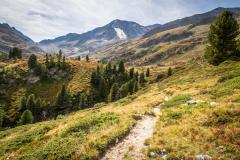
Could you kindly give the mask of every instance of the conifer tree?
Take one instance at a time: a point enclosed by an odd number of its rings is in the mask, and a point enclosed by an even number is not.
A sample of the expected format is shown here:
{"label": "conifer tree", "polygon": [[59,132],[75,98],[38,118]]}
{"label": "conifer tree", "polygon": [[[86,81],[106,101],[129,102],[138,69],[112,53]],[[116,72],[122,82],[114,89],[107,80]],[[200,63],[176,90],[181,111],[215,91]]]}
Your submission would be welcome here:
{"label": "conifer tree", "polygon": [[145,77],[144,73],[142,73],[140,74],[139,83],[144,83],[145,81]]}
{"label": "conifer tree", "polygon": [[57,64],[60,68],[61,64],[62,54],[62,50],[60,49],[58,54],[57,57]]}
{"label": "conifer tree", "polygon": [[51,54],[50,57],[49,68],[55,67],[55,63],[54,58]]}
{"label": "conifer tree", "polygon": [[22,112],[26,110],[27,108],[27,100],[25,96],[23,98],[22,96],[21,103],[21,107],[20,111]]}
{"label": "conifer tree", "polygon": [[80,109],[83,109],[85,106],[85,96],[86,95],[82,94],[80,100],[80,104],[79,105]]}
{"label": "conifer tree", "polygon": [[35,108],[35,97],[32,93],[28,98],[27,103],[27,109],[33,112]]}
{"label": "conifer tree", "polygon": [[49,56],[50,55],[46,54],[45,59],[45,64],[47,68],[49,65]]}
{"label": "conifer tree", "polygon": [[139,81],[139,75],[138,70],[135,74],[135,77],[136,81]]}
{"label": "conifer tree", "polygon": [[120,93],[120,98],[123,98],[127,96],[129,91],[129,82],[128,82],[124,84],[120,87],[119,91]]}
{"label": "conifer tree", "polygon": [[117,72],[117,67],[114,63],[113,68],[112,72],[113,70],[113,74],[116,74]]}
{"label": "conifer tree", "polygon": [[104,101],[106,100],[107,96],[107,86],[105,81],[106,80],[102,78],[100,81],[99,91],[100,93],[99,92],[101,100]]}
{"label": "conifer tree", "polygon": [[139,86],[138,81],[135,81],[134,88],[134,92],[137,92],[139,90]]}
{"label": "conifer tree", "polygon": [[134,92],[135,81],[137,80],[133,79],[129,81],[128,84],[129,89],[128,90],[130,94],[133,94]]}
{"label": "conifer tree", "polygon": [[134,67],[130,69],[129,74],[130,79],[133,79],[134,77]]}
{"label": "conifer tree", "polygon": [[20,124],[24,125],[27,124],[33,123],[34,118],[31,111],[27,109],[28,110],[25,110],[21,116],[20,120]]}
{"label": "conifer tree", "polygon": [[89,62],[89,55],[86,55],[86,61]]}
{"label": "conifer tree", "polygon": [[37,63],[37,59],[36,55],[32,54],[31,54],[28,60],[28,65],[30,69],[34,69],[36,67]]}
{"label": "conifer tree", "polygon": [[65,63],[66,59],[65,61],[65,56],[63,56],[62,65],[63,70],[64,69],[66,65],[66,61]]}
{"label": "conifer tree", "polygon": [[124,63],[123,61],[120,61],[118,69],[119,74],[120,73],[124,73],[125,72],[125,68]]}
{"label": "conifer tree", "polygon": [[63,85],[61,89],[56,98],[55,106],[56,105],[58,107],[64,108],[65,107],[70,107],[71,102],[70,101],[70,96],[67,90],[65,85]]}
{"label": "conifer tree", "polygon": [[146,77],[149,77],[150,75],[150,70],[151,69],[147,68],[146,75]]}
{"label": "conifer tree", "polygon": [[111,88],[108,99],[109,102],[111,102],[115,101],[119,99],[119,89],[117,83],[114,83]]}
{"label": "conifer tree", "polygon": [[208,61],[210,63],[214,65],[217,65],[229,58],[237,55],[237,38],[239,34],[239,26],[237,22],[234,18],[231,12],[227,11],[224,11],[211,25],[208,37],[208,45],[205,53],[205,57]]}
{"label": "conifer tree", "polygon": [[4,115],[4,113],[5,115],[4,110],[2,106],[0,106],[0,129],[1,129],[3,125]]}
{"label": "conifer tree", "polygon": [[172,68],[170,66],[168,69],[168,77],[172,75]]}
{"label": "conifer tree", "polygon": [[79,61],[81,61],[81,56],[78,56],[77,59]]}

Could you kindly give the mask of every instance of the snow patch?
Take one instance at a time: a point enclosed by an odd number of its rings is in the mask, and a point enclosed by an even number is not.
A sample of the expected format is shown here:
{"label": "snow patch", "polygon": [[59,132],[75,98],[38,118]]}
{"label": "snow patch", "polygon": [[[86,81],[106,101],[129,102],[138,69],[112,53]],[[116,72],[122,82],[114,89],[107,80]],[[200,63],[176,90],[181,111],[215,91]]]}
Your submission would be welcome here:
{"label": "snow patch", "polygon": [[116,32],[118,37],[121,39],[127,39],[127,36],[122,29],[118,28],[114,28],[115,32]]}

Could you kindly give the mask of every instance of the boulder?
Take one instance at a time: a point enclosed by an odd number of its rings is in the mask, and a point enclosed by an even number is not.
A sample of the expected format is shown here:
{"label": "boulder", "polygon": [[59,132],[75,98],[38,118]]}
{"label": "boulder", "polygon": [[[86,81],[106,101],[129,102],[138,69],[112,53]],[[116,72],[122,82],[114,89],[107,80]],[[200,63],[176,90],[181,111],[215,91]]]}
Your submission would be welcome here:
{"label": "boulder", "polygon": [[194,158],[197,160],[211,160],[213,158],[208,155],[198,155]]}
{"label": "boulder", "polygon": [[210,102],[210,106],[214,107],[218,105],[217,104],[216,102]]}
{"label": "boulder", "polygon": [[33,84],[39,81],[40,79],[40,77],[36,76],[30,76],[28,79],[28,83],[29,83]]}

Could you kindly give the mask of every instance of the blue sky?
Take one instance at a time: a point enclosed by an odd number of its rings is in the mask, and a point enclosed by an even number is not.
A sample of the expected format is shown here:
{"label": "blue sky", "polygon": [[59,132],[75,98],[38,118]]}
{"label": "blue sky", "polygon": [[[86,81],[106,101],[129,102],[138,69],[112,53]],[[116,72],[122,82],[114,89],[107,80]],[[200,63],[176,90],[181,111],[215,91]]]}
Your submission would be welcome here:
{"label": "blue sky", "polygon": [[115,19],[119,19],[133,21],[143,25],[148,25],[158,23],[163,24],[170,21],[199,13],[203,13],[218,7],[240,7],[240,0],[0,0],[0,22],[6,22],[18,29],[31,38],[36,41],[57,37],[69,33],[82,33],[106,24]]}

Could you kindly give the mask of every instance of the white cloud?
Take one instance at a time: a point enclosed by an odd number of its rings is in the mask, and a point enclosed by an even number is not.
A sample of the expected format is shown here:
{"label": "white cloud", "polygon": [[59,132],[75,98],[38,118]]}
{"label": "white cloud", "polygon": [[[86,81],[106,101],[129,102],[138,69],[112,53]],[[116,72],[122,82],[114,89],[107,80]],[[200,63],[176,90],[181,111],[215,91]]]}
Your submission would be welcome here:
{"label": "white cloud", "polygon": [[[97,27],[104,25],[115,19],[119,19],[135,21],[143,25],[148,25],[156,23],[163,23],[201,11],[205,11],[216,6],[216,2],[221,2],[224,0],[212,0],[214,5],[207,0],[66,0],[0,0],[0,22],[6,22],[15,27],[34,40],[37,41],[48,38],[52,38],[72,32],[79,33],[85,32]],[[208,4],[207,7],[203,7],[204,5]],[[233,2],[236,0],[228,0]]]}

